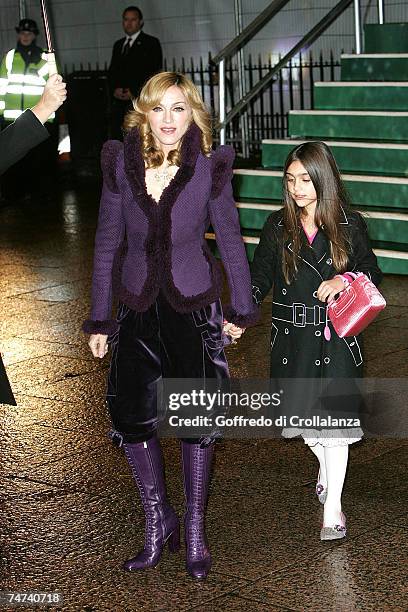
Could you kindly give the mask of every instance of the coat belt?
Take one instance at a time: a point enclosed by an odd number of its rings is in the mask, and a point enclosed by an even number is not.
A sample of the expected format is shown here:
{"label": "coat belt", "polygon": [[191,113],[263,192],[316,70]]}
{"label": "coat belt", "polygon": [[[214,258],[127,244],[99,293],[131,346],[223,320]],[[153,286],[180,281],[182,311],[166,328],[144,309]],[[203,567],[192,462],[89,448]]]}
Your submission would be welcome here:
{"label": "coat belt", "polygon": [[316,305],[312,307],[308,307],[302,303],[295,303],[289,305],[273,302],[272,309],[272,319],[281,321],[292,324],[296,327],[304,327],[307,325],[311,325],[318,326],[326,323],[326,307]]}

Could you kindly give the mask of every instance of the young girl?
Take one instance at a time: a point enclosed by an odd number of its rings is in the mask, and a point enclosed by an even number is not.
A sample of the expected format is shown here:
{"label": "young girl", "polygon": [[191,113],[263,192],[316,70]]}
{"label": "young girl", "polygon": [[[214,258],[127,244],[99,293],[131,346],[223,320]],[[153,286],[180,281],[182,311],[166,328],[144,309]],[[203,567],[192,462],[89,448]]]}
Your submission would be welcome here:
{"label": "young girl", "polygon": [[[252,280],[255,300],[259,305],[273,286],[272,326],[271,331],[271,378],[356,378],[362,376],[363,362],[360,337],[339,338],[329,322],[330,340],[327,328],[326,304],[336,296],[352,278],[347,276],[347,271],[364,273],[378,286],[382,275],[370,246],[366,225],[361,215],[348,208],[346,195],[336,163],[329,148],[322,142],[307,142],[293,149],[287,158],[284,169],[284,208],[270,215],[263,228],[252,266]],[[324,505],[324,518],[320,536],[322,540],[343,538],[346,534],[345,518],[341,510],[341,497],[348,459],[348,445],[361,438],[361,430],[355,429],[335,437],[329,437],[320,430],[287,430],[284,435],[294,436],[300,433],[318,459],[320,467],[316,492],[320,502]]]}

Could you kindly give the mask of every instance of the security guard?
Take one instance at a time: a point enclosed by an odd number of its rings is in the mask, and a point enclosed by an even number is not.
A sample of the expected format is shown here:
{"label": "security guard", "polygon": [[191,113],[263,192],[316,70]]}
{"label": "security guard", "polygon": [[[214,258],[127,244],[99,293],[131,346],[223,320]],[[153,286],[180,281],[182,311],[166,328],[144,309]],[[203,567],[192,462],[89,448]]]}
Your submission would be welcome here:
{"label": "security guard", "polygon": [[25,110],[35,105],[42,94],[48,73],[48,66],[46,61],[42,58],[43,50],[34,43],[38,32],[36,22],[30,19],[22,19],[16,29],[18,36],[18,40],[16,48],[10,50],[3,58],[0,69],[0,109],[6,121],[14,121]]}
{"label": "security guard", "polygon": [[[43,92],[48,76],[48,64],[42,57],[43,49],[36,45],[36,37],[39,33],[36,22],[31,19],[22,19],[15,29],[18,34],[18,38],[16,47],[7,52],[1,63],[0,70],[0,112],[3,117],[3,128],[7,126],[16,119],[27,109],[31,108],[37,104]],[[57,141],[56,126],[51,126],[50,122],[56,117],[54,112],[49,119],[47,126],[51,139],[47,141],[38,147],[18,164],[9,170],[2,178],[2,195],[7,199],[14,201],[24,195],[44,192],[45,174],[53,175],[56,169],[57,151]],[[30,193],[24,194],[22,188]]]}

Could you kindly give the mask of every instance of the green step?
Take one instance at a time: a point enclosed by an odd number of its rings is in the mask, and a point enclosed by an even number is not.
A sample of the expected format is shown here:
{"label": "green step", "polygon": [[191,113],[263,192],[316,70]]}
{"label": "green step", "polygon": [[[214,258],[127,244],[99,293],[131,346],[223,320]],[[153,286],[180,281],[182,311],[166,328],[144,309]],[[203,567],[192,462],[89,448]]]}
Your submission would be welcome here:
{"label": "green step", "polygon": [[364,49],[365,53],[408,53],[408,23],[388,23],[386,24],[366,24],[364,27]]}
{"label": "green step", "polygon": [[384,249],[373,249],[377,257],[379,266],[384,274],[395,274],[408,275],[408,253],[404,252],[395,251]]}
{"label": "green step", "polygon": [[276,200],[280,200],[282,196],[282,172],[266,170],[248,170],[238,169],[234,170],[233,181],[233,185],[235,197],[238,200],[249,198],[255,198]]}
{"label": "green step", "polygon": [[408,81],[408,53],[404,54],[376,54],[367,54],[355,55],[345,54],[341,55],[341,81]]}
{"label": "green step", "polygon": [[408,82],[391,82],[382,83],[368,82],[344,82],[329,82],[315,83],[314,90],[314,108],[317,110],[334,110],[338,109],[347,110],[385,110],[404,111],[408,110]]}
{"label": "green step", "polygon": [[408,141],[408,112],[353,111],[316,111],[294,110],[289,112],[289,119],[288,130],[290,136],[301,136],[321,138],[344,138],[378,140]]}
{"label": "green step", "polygon": [[[387,212],[363,211],[369,230],[369,235],[372,240],[403,245],[408,249],[408,214]],[[242,229],[261,230],[268,216],[275,210],[281,208],[281,204],[269,204],[259,203],[237,202],[237,206],[239,214]]]}
{"label": "green step", "polygon": [[[378,173],[387,175],[408,176],[408,144],[388,143],[371,143],[339,141],[325,141],[330,147],[340,168],[343,172]],[[305,142],[304,140],[287,140],[262,140],[262,165],[267,168],[283,168],[286,157],[293,148]]]}
{"label": "green step", "polygon": [[[342,176],[353,204],[358,207],[366,207],[395,208],[404,210],[408,212],[408,178],[403,178],[387,176],[375,176],[346,174]],[[273,170],[245,170],[239,169],[234,171],[234,192],[237,200],[252,199],[280,200],[282,196],[282,172]]]}
{"label": "green step", "polygon": [[[379,249],[374,248],[374,251],[377,256],[379,265],[383,273],[407,275],[408,273],[408,253],[402,251],[388,250],[383,248]],[[243,235],[247,256],[249,261],[252,261],[254,252],[256,247],[259,242],[259,237],[255,235]],[[206,236],[213,251],[218,254],[215,244],[215,235],[209,232]]]}
{"label": "green step", "polygon": [[282,207],[279,203],[274,204],[238,202],[236,204],[238,210],[241,228],[244,230],[261,230],[270,214]]}

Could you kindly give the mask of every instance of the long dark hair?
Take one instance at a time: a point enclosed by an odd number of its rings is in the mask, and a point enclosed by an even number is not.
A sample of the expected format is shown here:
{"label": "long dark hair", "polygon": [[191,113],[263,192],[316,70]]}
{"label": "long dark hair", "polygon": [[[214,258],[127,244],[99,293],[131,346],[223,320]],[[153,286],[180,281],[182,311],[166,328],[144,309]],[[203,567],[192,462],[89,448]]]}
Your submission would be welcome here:
{"label": "long dark hair", "polygon": [[339,169],[329,148],[324,142],[316,141],[303,143],[292,150],[289,154],[285,163],[283,180],[284,220],[284,244],[289,240],[293,243],[290,250],[284,247],[283,252],[283,269],[285,280],[289,284],[296,275],[298,267],[298,257],[302,243],[301,209],[292,197],[287,187],[287,172],[290,165],[296,161],[300,161],[308,173],[315,189],[317,197],[315,216],[315,224],[323,230],[330,244],[331,256],[335,270],[340,273],[346,271],[349,247],[347,237],[340,224],[344,217],[343,210],[348,208],[349,202],[346,191],[341,179]]}

